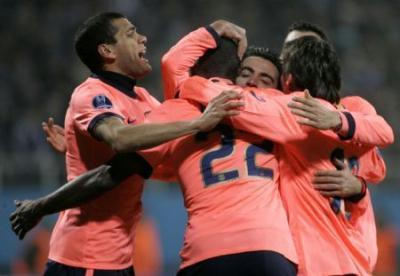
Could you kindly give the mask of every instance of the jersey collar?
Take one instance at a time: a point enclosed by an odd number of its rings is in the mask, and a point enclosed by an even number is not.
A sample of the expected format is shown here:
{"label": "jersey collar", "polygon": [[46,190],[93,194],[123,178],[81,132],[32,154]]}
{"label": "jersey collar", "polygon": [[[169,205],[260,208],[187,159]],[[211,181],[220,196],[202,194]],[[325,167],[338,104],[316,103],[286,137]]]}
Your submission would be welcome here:
{"label": "jersey collar", "polygon": [[107,71],[97,71],[94,73],[92,73],[91,77],[100,79],[100,80],[109,85],[112,86],[123,93],[130,97],[134,98],[138,97],[137,96],[134,90],[134,86],[136,85],[136,80],[121,74],[115,72]]}

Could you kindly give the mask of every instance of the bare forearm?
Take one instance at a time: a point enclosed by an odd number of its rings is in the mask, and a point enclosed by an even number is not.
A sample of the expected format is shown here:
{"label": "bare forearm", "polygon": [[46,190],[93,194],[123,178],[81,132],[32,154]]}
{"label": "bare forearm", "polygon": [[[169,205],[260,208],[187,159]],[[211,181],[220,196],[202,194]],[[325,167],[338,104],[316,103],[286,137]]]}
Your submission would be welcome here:
{"label": "bare forearm", "polygon": [[64,185],[54,192],[37,200],[37,212],[42,216],[48,215],[79,206],[99,196],[113,187],[118,183],[113,182],[109,172],[110,166],[106,165],[102,165],[81,175]]}
{"label": "bare forearm", "polygon": [[175,122],[162,124],[145,124],[132,127],[125,127],[123,126],[117,129],[115,137],[110,143],[116,152],[131,152],[156,146],[169,141],[180,137],[197,133],[200,130],[196,121],[179,121]]}

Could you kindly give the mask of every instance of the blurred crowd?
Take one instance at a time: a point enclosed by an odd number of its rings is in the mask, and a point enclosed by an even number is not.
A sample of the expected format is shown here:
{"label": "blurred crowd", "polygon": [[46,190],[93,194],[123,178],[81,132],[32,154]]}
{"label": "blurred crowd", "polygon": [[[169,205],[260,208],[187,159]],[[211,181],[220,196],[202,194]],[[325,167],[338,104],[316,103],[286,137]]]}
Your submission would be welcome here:
{"label": "blurred crowd", "polygon": [[[73,36],[78,25],[89,16],[102,11],[116,11],[127,15],[138,28],[139,32],[148,36],[147,55],[153,66],[153,74],[138,82],[162,101],[162,89],[159,64],[162,55],[181,37],[188,32],[220,18],[232,21],[246,28],[250,44],[269,47],[279,52],[287,28],[294,21],[305,20],[322,26],[327,32],[341,59],[343,82],[343,95],[357,94],[370,101],[392,126],[396,136],[400,128],[400,79],[398,75],[400,71],[400,31],[400,0],[363,1],[349,0],[303,0],[299,1],[225,0],[218,1],[206,0],[187,1],[183,0],[34,0],[0,0],[0,16],[3,22],[0,32],[2,39],[0,46],[0,87],[1,91],[0,110],[0,187],[38,185],[55,187],[65,181],[64,160],[50,149],[41,128],[41,122],[52,116],[58,124],[62,124],[70,95],[75,87],[90,74],[76,57],[73,47]],[[400,178],[398,169],[400,146],[396,143],[383,152],[388,168],[388,176],[381,188],[398,194],[396,185]]]}

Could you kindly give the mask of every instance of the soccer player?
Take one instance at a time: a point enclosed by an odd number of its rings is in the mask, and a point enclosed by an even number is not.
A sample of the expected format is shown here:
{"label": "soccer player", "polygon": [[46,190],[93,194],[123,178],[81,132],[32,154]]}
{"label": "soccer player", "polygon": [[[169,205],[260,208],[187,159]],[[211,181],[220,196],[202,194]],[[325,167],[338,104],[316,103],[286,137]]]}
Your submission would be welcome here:
{"label": "soccer player", "polygon": [[[362,214],[357,223],[356,227],[365,239],[365,243],[369,256],[371,271],[374,269],[376,262],[378,253],[375,221],[373,208],[371,198],[368,190],[366,190],[365,196],[358,205],[361,207]],[[345,170],[337,171],[320,171],[316,173],[315,186],[323,195],[341,197],[345,194],[349,187],[348,185],[349,181],[345,181],[340,177],[347,173]],[[325,112],[324,107],[312,99],[298,98],[293,99],[297,102],[291,104],[294,114],[298,115],[307,119],[302,121],[309,125],[315,124],[318,120],[323,120]],[[328,37],[322,29],[315,25],[307,22],[295,22],[290,26],[284,44],[296,39],[305,36],[312,36],[323,40],[328,41]],[[375,164],[376,171],[368,176],[368,179],[359,178],[363,183],[363,188],[366,189],[365,181],[372,183],[378,183],[383,180],[386,174],[386,169],[385,164],[379,153],[379,148],[371,150],[377,152],[369,154],[372,157],[370,161],[366,158],[361,158],[359,163],[367,162],[373,162],[370,164]],[[350,110],[357,110],[363,113],[371,112],[372,114],[376,113],[373,107],[367,103],[364,99],[356,96],[352,96],[342,98],[339,105]]]}
{"label": "soccer player", "polygon": [[[240,116],[231,120],[235,128],[261,135],[285,146],[279,147],[279,154],[281,177],[281,194],[289,213],[289,221],[299,257],[299,273],[307,275],[325,275],[364,274],[371,273],[367,255],[359,232],[355,231],[358,214],[352,211],[352,204],[348,203],[345,210],[331,208],[330,200],[321,196],[311,185],[313,171],[333,167],[330,157],[344,157],[354,160],[370,148],[359,149],[355,144],[339,142],[332,137],[333,133],[329,131],[318,131],[309,127],[300,127],[297,123],[297,119],[290,111],[287,106],[293,96],[276,97],[269,99],[265,97],[255,97],[250,93],[242,93],[246,104]],[[328,43],[307,37],[293,41],[285,46],[283,53],[283,85],[284,91],[302,90],[307,86],[313,95],[322,97],[334,103],[339,100],[336,80],[340,82],[337,57]],[[386,145],[393,141],[393,132],[378,116],[376,123],[382,123],[387,126],[380,135],[365,132],[366,128],[371,127],[370,122],[362,122],[360,114],[355,113],[351,116],[347,114],[350,133],[354,131],[352,140],[369,145]],[[204,103],[208,101],[204,92],[212,92],[219,93],[225,85],[194,77],[183,84],[179,96]],[[353,118],[357,123],[357,128],[350,130],[354,127]],[[360,167],[360,171],[372,168]],[[324,254],[320,254],[319,250],[324,250]],[[316,77],[311,79],[310,74]]]}
{"label": "soccer player", "polygon": [[[144,56],[146,52],[146,37],[138,33],[135,26],[123,15],[116,13],[102,13],[87,20],[76,32],[75,49],[82,62],[92,71],[93,75],[76,88],[72,95],[65,121],[66,157],[68,180],[74,179],[79,175],[107,161],[117,152],[132,151],[153,146],[180,136],[192,134],[211,128],[224,116],[232,113],[224,99],[219,98],[202,116],[194,117],[190,120],[161,124],[151,124],[139,125],[145,120],[145,116],[160,104],[143,88],[136,86],[136,79],[142,78],[151,71],[151,66]],[[76,273],[109,273],[106,275],[133,275],[132,260],[132,245],[134,237],[134,230],[141,213],[140,197],[143,189],[143,177],[134,175],[112,191],[87,204],[62,212],[53,231],[50,243],[49,261],[44,275],[70,275]],[[15,228],[17,234],[22,229]]]}

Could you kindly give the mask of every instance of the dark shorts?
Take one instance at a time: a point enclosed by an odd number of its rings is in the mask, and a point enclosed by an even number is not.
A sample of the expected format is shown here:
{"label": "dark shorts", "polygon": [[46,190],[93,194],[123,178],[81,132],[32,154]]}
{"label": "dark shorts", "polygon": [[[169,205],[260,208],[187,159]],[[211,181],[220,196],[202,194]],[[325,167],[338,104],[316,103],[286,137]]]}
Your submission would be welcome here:
{"label": "dark shorts", "polygon": [[228,255],[220,256],[208,259],[187,267],[177,272],[177,276],[190,276],[205,275],[210,276],[219,275],[223,276],[227,275],[232,276],[266,276],[264,275],[273,276],[293,276],[297,275],[297,266],[280,254],[272,251],[254,251]]}
{"label": "dark shorts", "polygon": [[133,276],[135,275],[133,267],[125,268],[127,269],[115,270],[91,269],[70,266],[66,265],[50,260],[48,260],[47,264],[45,269],[44,276],[98,276]]}

